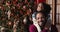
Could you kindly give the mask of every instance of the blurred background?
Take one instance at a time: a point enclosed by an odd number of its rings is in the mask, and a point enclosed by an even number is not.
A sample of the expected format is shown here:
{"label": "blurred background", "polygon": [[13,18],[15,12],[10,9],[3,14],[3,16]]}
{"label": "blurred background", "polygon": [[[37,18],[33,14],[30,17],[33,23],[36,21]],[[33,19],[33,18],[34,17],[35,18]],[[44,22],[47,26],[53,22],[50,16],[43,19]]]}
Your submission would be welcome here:
{"label": "blurred background", "polygon": [[28,15],[30,18],[28,19],[32,20],[30,19],[32,14],[32,13],[36,10],[37,4],[41,2],[45,2],[51,6],[51,10],[50,15],[52,24],[56,25],[56,27],[57,27],[59,32],[60,32],[60,0],[0,0],[0,32],[1,31],[1,32],[4,32],[2,31],[1,30],[2,30],[6,29],[7,32],[13,32],[14,31],[15,32],[17,28],[17,32],[22,31],[24,26],[24,24],[22,22],[24,18]]}

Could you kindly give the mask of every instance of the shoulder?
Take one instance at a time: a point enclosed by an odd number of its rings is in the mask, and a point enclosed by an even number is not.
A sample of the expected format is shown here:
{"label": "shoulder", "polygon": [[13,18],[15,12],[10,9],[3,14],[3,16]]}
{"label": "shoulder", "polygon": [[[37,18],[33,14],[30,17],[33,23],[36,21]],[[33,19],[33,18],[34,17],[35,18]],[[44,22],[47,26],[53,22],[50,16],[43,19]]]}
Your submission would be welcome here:
{"label": "shoulder", "polygon": [[30,24],[29,29],[33,30],[37,30],[36,26],[35,25],[31,25]]}
{"label": "shoulder", "polygon": [[31,32],[37,32],[37,27],[36,29],[35,25],[30,25],[29,30]]}
{"label": "shoulder", "polygon": [[30,28],[36,28],[35,25],[32,24],[31,26],[30,24]]}

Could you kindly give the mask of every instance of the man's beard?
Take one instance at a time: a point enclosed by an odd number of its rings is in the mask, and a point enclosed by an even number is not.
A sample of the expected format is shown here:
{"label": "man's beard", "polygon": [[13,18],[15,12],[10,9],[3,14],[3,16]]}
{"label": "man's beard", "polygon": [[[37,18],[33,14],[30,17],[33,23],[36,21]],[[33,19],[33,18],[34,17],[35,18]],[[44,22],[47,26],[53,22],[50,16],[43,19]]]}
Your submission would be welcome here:
{"label": "man's beard", "polygon": [[45,26],[45,21],[41,21],[39,24],[39,26]]}
{"label": "man's beard", "polygon": [[42,22],[40,22],[39,25],[41,28],[42,31],[44,27],[44,23]]}

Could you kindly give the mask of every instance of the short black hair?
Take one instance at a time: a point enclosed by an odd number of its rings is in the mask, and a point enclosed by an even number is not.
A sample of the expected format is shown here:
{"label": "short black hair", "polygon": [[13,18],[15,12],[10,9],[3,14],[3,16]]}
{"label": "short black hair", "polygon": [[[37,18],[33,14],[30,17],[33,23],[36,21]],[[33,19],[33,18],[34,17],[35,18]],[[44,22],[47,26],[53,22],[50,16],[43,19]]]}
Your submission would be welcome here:
{"label": "short black hair", "polygon": [[36,16],[39,12],[40,13],[45,17],[44,13],[41,11],[37,12],[36,11],[35,18],[36,20]]}

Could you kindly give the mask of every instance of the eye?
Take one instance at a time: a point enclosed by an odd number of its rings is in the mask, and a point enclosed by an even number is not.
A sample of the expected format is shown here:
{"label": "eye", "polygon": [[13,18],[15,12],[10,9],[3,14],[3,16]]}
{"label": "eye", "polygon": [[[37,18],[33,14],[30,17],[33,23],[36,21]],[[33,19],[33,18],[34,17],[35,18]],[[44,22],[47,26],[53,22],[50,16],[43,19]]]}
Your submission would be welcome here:
{"label": "eye", "polygon": [[40,18],[35,18],[38,20]]}
{"label": "eye", "polygon": [[40,7],[42,6],[37,6]]}
{"label": "eye", "polygon": [[38,17],[37,19],[39,19]]}
{"label": "eye", "polygon": [[45,16],[42,16],[42,18],[45,18]]}
{"label": "eye", "polygon": [[43,18],[45,17],[40,17]]}

